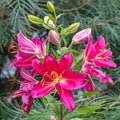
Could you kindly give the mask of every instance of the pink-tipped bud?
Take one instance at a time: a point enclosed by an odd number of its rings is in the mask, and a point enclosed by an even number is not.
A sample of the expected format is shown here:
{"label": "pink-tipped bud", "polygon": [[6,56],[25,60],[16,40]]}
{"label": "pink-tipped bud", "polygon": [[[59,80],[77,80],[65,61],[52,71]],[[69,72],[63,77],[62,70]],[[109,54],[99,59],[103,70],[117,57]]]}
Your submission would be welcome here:
{"label": "pink-tipped bud", "polygon": [[57,31],[51,30],[50,29],[48,36],[51,43],[55,45],[59,45],[60,43],[60,38],[59,33],[55,32]]}
{"label": "pink-tipped bud", "polygon": [[88,28],[86,29],[85,29],[75,34],[72,39],[73,43],[78,44],[80,44],[84,42],[89,38],[87,37],[91,34],[91,30],[92,29]]}
{"label": "pink-tipped bud", "polygon": [[57,119],[53,116],[51,116],[51,120],[55,120]]}

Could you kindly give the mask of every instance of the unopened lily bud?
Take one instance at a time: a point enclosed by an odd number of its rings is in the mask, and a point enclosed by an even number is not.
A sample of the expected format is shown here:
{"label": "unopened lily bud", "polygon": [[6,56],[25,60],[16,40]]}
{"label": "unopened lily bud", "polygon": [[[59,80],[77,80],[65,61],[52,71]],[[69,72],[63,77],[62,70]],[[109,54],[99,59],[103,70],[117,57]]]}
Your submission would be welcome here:
{"label": "unopened lily bud", "polygon": [[51,116],[51,120],[55,120],[57,119],[53,116]]}
{"label": "unopened lily bud", "polygon": [[51,12],[55,12],[55,8],[53,4],[52,3],[48,1],[47,3],[47,7]]}
{"label": "unopened lily bud", "polygon": [[68,33],[75,33],[78,29],[80,25],[80,23],[78,22],[76,23],[74,23],[69,26],[66,28]]}
{"label": "unopened lily bud", "polygon": [[86,28],[88,29],[85,29],[75,34],[72,39],[73,43],[78,44],[80,44],[86,41],[88,37],[91,33],[91,29],[90,28]]}
{"label": "unopened lily bud", "polygon": [[[51,27],[51,28],[55,28],[55,25],[52,20],[47,16],[44,17],[44,23],[47,24],[47,25],[44,25],[45,28],[49,29],[49,27]],[[47,26],[47,25],[49,25]],[[48,26],[50,26],[48,27]]]}
{"label": "unopened lily bud", "polygon": [[60,43],[60,38],[59,33],[55,32],[57,31],[51,30],[50,30],[48,35],[50,42],[54,44],[55,45],[59,45]]}

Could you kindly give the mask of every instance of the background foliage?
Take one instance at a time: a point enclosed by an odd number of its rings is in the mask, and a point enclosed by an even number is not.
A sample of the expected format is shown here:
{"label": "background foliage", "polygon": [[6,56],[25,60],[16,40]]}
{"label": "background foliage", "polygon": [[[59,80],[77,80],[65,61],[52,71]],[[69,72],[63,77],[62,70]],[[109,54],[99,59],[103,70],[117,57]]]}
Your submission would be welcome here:
{"label": "background foliage", "polygon": [[[107,72],[111,75],[115,82],[115,86],[109,86],[105,89],[101,91],[99,95],[88,97],[88,95],[85,97],[82,96],[80,100],[80,108],[76,109],[73,113],[69,113],[68,116],[63,117],[66,120],[80,120],[109,120],[107,119],[114,120],[119,120],[120,118],[120,89],[120,48],[120,0],[63,0],[54,0],[53,2],[56,8],[57,13],[64,13],[64,14],[59,21],[61,23],[66,27],[70,24],[74,22],[80,22],[81,24],[79,31],[88,27],[92,28],[92,32],[94,36],[94,42],[98,36],[102,35],[105,37],[106,41],[110,43],[109,47],[113,52],[114,57],[113,60],[118,64],[118,68],[112,70],[106,69]],[[49,104],[45,108],[44,104],[49,103],[53,100],[52,96],[47,97],[41,100],[41,102],[37,101],[34,102],[34,105],[30,115],[27,115],[21,111],[18,101],[12,101],[10,96],[11,91],[13,91],[16,85],[10,82],[10,79],[14,79],[14,76],[9,77],[3,74],[7,74],[5,71],[9,72],[8,69],[3,69],[7,61],[12,59],[9,49],[9,45],[12,40],[16,40],[16,36],[20,29],[25,34],[30,38],[35,36],[46,37],[47,31],[46,32],[42,26],[37,26],[29,22],[27,16],[29,14],[35,15],[41,18],[44,16],[49,14],[46,5],[47,0],[1,0],[0,2],[0,95],[0,109],[0,119],[3,120],[20,120],[34,119],[36,120],[42,118],[45,120],[49,120],[51,115],[61,114],[58,112],[54,110],[56,110],[55,106]],[[16,71],[15,77],[18,76]],[[59,102],[54,99],[55,103]],[[68,112],[67,110],[62,112]],[[43,105],[39,104],[42,102]],[[2,75],[5,77],[1,77]],[[71,36],[68,37],[71,38]]]}

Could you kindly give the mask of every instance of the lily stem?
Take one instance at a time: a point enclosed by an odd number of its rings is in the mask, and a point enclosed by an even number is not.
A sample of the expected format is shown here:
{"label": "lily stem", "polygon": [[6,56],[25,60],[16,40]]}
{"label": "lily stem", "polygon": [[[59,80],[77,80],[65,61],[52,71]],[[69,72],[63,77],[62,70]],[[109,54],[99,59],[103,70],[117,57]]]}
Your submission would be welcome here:
{"label": "lily stem", "polygon": [[64,107],[60,106],[60,120],[63,120],[63,108]]}

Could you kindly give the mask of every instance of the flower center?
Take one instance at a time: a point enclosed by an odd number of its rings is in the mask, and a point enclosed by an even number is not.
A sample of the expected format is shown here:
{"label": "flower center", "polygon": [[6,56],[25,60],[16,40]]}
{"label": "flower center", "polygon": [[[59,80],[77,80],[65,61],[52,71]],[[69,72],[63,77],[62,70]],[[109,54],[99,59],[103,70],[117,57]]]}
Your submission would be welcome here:
{"label": "flower center", "polygon": [[[47,73],[44,74],[43,83],[43,84],[47,84],[48,85],[49,84],[51,86],[56,86],[56,84],[60,82],[66,80],[61,76],[63,75],[57,75],[59,74],[54,71],[49,74]],[[49,78],[50,82],[45,81],[44,78]]]}

